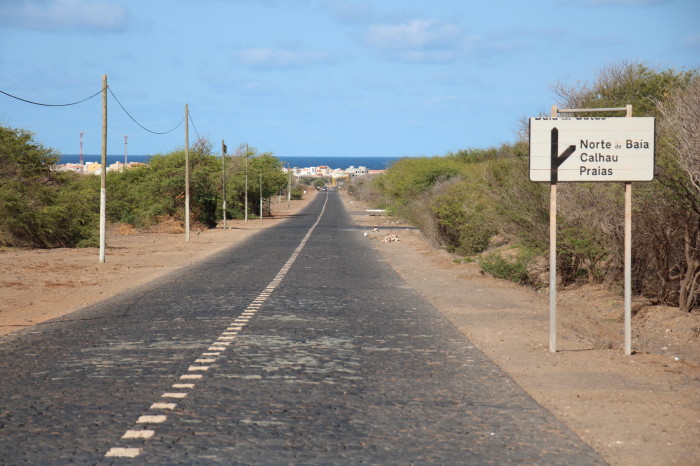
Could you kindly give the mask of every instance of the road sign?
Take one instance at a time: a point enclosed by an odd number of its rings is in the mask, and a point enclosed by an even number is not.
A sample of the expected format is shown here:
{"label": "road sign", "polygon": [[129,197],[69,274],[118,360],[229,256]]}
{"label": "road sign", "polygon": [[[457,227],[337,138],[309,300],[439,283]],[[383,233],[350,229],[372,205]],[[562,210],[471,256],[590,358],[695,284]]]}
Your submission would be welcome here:
{"label": "road sign", "polygon": [[625,118],[615,117],[562,117],[558,118],[530,118],[530,180],[538,182],[618,182],[651,181],[654,177],[655,153],[655,119],[650,117]]}

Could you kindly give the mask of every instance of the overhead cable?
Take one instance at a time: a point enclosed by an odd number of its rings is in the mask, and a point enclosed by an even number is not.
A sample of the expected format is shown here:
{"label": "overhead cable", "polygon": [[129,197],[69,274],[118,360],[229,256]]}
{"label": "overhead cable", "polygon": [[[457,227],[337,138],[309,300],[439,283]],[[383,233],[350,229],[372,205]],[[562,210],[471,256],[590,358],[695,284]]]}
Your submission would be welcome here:
{"label": "overhead cable", "polygon": [[102,88],[101,90],[90,96],[81,100],[74,102],[62,104],[49,104],[31,101],[26,99],[21,98],[1,90],[0,89],[0,93],[1,93],[10,97],[30,104],[49,107],[62,107],[76,105],[84,102],[95,97],[104,91]]}
{"label": "overhead cable", "polygon": [[[0,90],[1,93],[7,96],[23,102],[35,105],[49,107],[63,107],[76,105],[87,101],[97,96],[105,90],[105,87],[94,94],[81,100],[74,102],[59,104],[50,104],[32,101],[27,99],[22,98],[4,91]],[[116,96],[109,85],[106,88],[114,98],[122,109],[129,117],[131,120],[144,130],[153,134],[162,135],[168,134],[174,131],[184,123],[184,116],[177,125],[168,131],[160,132],[151,130],[140,123],[130,114]],[[199,138],[199,134],[195,126],[195,131]],[[190,121],[192,121],[191,116],[190,117]],[[192,123],[194,127],[194,122],[192,122]]]}
{"label": "overhead cable", "polygon": [[196,134],[198,139],[201,139],[201,137],[198,132],[195,125],[193,120],[192,119],[191,112],[188,112],[189,117],[189,121],[190,121]]}
{"label": "overhead cable", "polygon": [[177,129],[184,121],[184,116],[176,126],[169,130],[164,132],[158,132],[147,128],[140,123],[129,113],[116,96],[108,85],[108,89],[110,93],[114,98],[122,109],[129,117],[131,120],[144,130],[153,134],[162,135],[170,133]]}

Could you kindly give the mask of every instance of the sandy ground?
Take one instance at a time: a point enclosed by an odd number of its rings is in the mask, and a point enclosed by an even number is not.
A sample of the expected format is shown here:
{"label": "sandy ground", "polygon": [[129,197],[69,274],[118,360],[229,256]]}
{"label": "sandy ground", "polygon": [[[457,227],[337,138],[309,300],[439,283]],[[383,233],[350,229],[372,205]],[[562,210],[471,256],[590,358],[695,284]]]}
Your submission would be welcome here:
{"label": "sandy ground", "polygon": [[[393,268],[529,393],[604,456],[611,464],[632,465],[700,464],[700,356],[697,315],[686,316],[671,308],[641,310],[636,314],[634,347],[638,352],[631,357],[621,354],[620,298],[600,289],[588,288],[561,293],[557,354],[548,351],[548,298],[543,294],[483,275],[475,264],[456,263],[452,256],[431,246],[419,233],[386,217],[367,216],[366,205],[345,198],[346,205],[359,227],[366,227],[367,239]],[[32,326],[112,296],[194,262],[233,244],[303,208],[314,197],[312,192],[302,201],[294,201],[287,211],[286,202],[278,203],[272,219],[228,222],[228,228],[193,233],[188,244],[182,234],[158,235],[108,235],[107,263],[98,265],[97,249],[0,251],[0,335]],[[380,240],[389,234],[396,234],[401,241],[384,243]]]}
{"label": "sandy ground", "polygon": [[172,234],[118,234],[130,231],[124,228],[108,231],[105,263],[98,264],[98,248],[38,250],[0,250],[0,335],[19,330],[72,312],[84,306],[108,298],[200,260],[218,251],[238,243],[260,230],[282,221],[307,205],[314,197],[316,191],[312,191],[301,201],[292,201],[288,210],[286,200],[272,202],[273,218],[227,221],[227,230],[221,228],[191,232],[190,241],[186,243],[184,233]]}

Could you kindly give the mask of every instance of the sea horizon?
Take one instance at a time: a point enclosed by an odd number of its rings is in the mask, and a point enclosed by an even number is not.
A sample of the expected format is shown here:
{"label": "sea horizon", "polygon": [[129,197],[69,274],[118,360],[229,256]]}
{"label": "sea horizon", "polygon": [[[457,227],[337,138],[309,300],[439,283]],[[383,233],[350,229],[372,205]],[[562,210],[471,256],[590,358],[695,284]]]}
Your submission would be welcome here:
{"label": "sea horizon", "polygon": [[[404,157],[369,157],[365,156],[351,157],[334,157],[330,156],[326,157],[291,157],[277,156],[285,165],[289,164],[292,167],[301,168],[323,166],[328,166],[332,169],[345,169],[351,166],[357,167],[363,166],[370,170],[382,170],[386,169],[395,162]],[[59,159],[58,164],[79,163],[80,159],[80,154],[62,154]],[[127,155],[127,162],[149,163],[150,155]],[[108,165],[118,162],[124,162],[125,159],[123,154],[107,154],[107,161]],[[101,155],[98,154],[84,154],[84,162],[101,162]]]}

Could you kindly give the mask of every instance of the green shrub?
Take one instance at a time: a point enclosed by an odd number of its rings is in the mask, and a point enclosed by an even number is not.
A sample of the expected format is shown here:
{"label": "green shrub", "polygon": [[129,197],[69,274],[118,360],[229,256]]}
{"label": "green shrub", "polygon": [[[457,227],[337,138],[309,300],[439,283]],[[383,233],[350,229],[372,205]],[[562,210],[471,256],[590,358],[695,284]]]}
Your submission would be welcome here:
{"label": "green shrub", "polygon": [[90,203],[97,194],[81,185],[78,175],[56,172],[52,168],[59,158],[55,152],[35,142],[31,133],[25,131],[0,126],[0,178],[3,182],[0,186],[0,246],[36,247],[40,248],[71,247],[89,242],[93,236],[98,217],[97,210],[98,204]]}
{"label": "green shrub", "polygon": [[462,164],[459,160],[449,157],[422,157],[420,158],[408,158],[400,159],[391,166],[384,175],[376,180],[376,186],[379,190],[389,201],[394,206],[404,205],[417,195],[427,190],[439,181],[451,178],[459,174]]}
{"label": "green shrub", "polygon": [[303,198],[303,189],[299,188],[293,188],[291,191],[291,200],[302,200]]}
{"label": "green shrub", "polygon": [[611,253],[605,246],[606,242],[600,231],[585,225],[579,225],[575,227],[563,228],[559,231],[557,241],[557,269],[563,285],[571,284],[585,277],[589,283],[599,282],[604,278],[604,274],[598,267]]}
{"label": "green shrub", "polygon": [[[127,223],[139,228],[152,226],[165,218],[174,218],[184,223],[185,191],[185,152],[181,149],[170,153],[151,157],[149,166],[132,169],[122,172],[108,174],[108,221],[116,223]],[[262,175],[262,198],[269,198],[286,186],[287,178],[281,170],[281,162],[270,154],[256,155],[255,150],[251,148],[247,164],[243,156],[234,157],[227,161],[226,191],[227,201],[227,218],[243,218],[245,194],[245,175],[248,171],[248,203],[249,213],[260,215],[260,172]],[[223,216],[222,207],[222,166],[221,159],[211,154],[211,143],[201,139],[190,151],[190,204],[191,220],[207,227],[214,227]]]}
{"label": "green shrub", "polygon": [[463,255],[471,255],[479,253],[486,249],[492,236],[497,233],[493,212],[482,196],[483,191],[475,188],[478,183],[479,177],[472,177],[466,180],[460,177],[439,183],[431,190],[427,203],[429,207],[430,219],[435,223],[434,228],[438,242],[444,246],[448,251]]}
{"label": "green shrub", "polygon": [[520,257],[516,257],[509,260],[494,252],[491,252],[479,258],[478,262],[481,268],[486,272],[497,278],[508,280],[520,284],[525,285],[530,284],[530,279],[528,273],[526,260]]}

